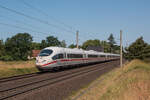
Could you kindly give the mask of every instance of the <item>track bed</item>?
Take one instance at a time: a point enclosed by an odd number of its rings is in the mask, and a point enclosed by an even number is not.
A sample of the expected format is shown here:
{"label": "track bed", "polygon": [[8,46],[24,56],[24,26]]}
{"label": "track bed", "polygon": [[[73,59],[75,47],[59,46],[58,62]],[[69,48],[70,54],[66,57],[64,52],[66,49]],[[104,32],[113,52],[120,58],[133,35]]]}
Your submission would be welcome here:
{"label": "track bed", "polygon": [[31,74],[31,77],[19,78],[15,80],[1,81],[0,88],[0,99],[21,100],[61,100],[64,98],[65,98],[70,95],[72,91],[75,91],[83,87],[89,83],[90,82],[94,80],[102,74],[118,66],[119,65],[119,61],[117,60],[115,61],[105,62],[93,65],[86,66],[82,67],[75,68],[62,71],[55,72],[51,72],[43,73],[36,75],[33,74],[33,77]]}

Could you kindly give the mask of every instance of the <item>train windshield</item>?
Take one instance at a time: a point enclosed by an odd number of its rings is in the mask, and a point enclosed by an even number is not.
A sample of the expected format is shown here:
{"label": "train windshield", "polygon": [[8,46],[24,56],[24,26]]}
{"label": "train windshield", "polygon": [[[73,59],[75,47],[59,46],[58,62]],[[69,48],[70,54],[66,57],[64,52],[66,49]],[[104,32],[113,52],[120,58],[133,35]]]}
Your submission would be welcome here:
{"label": "train windshield", "polygon": [[53,51],[48,49],[45,49],[41,51],[39,55],[40,56],[47,56],[51,55]]}

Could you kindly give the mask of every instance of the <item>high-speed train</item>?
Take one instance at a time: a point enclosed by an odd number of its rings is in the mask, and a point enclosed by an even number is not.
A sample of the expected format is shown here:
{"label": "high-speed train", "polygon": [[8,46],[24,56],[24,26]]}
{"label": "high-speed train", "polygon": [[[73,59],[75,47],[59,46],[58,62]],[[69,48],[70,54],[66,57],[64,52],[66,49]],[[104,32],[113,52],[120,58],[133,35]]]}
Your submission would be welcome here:
{"label": "high-speed train", "polygon": [[46,71],[52,69],[63,67],[68,67],[74,65],[88,64],[93,63],[104,61],[108,60],[119,59],[120,55],[116,54],[112,54],[108,53],[98,52],[91,50],[87,51],[80,49],[75,48],[75,49],[66,48],[58,47],[48,47],[41,50],[41,51],[37,57],[36,58],[36,67],[41,71]]}

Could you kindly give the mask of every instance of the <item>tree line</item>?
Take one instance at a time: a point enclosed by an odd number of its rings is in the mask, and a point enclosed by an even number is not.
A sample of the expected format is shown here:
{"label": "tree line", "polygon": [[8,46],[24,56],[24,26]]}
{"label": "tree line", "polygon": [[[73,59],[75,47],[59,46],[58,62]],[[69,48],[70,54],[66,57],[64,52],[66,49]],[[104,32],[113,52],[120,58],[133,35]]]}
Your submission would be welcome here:
{"label": "tree line", "polygon": [[15,35],[10,38],[7,38],[6,41],[0,40],[0,60],[8,61],[19,60],[28,60],[28,56],[31,56],[32,54],[32,50],[40,50],[46,47],[53,46],[57,46],[66,47],[66,44],[64,40],[62,41],[60,41],[56,38],[58,37],[50,36],[46,37],[46,39],[41,41],[41,43],[39,43],[33,42],[33,37],[28,33],[19,33]]}
{"label": "tree line", "polygon": [[[58,40],[58,38],[53,36],[49,36],[45,38],[47,39],[41,41],[40,43],[34,42],[33,41],[33,37],[28,33],[19,33],[9,38],[7,38],[6,41],[0,40],[0,60],[8,61],[19,60],[28,60],[28,56],[31,56],[32,54],[32,50],[40,50],[46,47],[53,46],[64,47],[68,47],[67,46],[64,39],[63,41]],[[114,44],[116,43],[112,34],[111,34],[109,38],[108,39],[109,42],[105,41],[101,41],[98,39],[93,40],[89,40],[85,41],[82,45],[79,46],[79,48],[85,49],[89,46],[100,46],[104,48],[104,52],[106,52],[119,53],[119,49],[120,47]],[[70,48],[76,48],[76,45],[72,44],[68,46]]]}
{"label": "tree line", "polygon": [[[19,60],[28,60],[28,56],[31,56],[32,54],[32,50],[40,50],[46,47],[53,46],[63,47],[67,47],[66,42],[65,44],[65,40],[60,41],[57,37],[51,36],[46,37],[46,39],[41,41],[40,43],[34,42],[33,41],[33,37],[28,33],[19,33],[9,38],[8,37],[5,41],[1,40],[0,41],[0,60],[8,61]],[[135,59],[142,59],[149,58],[150,56],[150,45],[143,40],[143,37],[140,37],[128,47],[125,47],[125,49],[123,49],[123,54],[125,58],[130,60]],[[120,53],[120,46],[117,45],[114,38],[113,34],[110,34],[107,41],[105,40],[100,41],[99,39],[89,40],[85,41],[82,45],[79,46],[79,48],[85,49],[89,46],[102,46],[100,47],[104,48],[104,52],[109,53]],[[70,48],[76,48],[76,45],[74,44],[72,44],[68,46]]]}

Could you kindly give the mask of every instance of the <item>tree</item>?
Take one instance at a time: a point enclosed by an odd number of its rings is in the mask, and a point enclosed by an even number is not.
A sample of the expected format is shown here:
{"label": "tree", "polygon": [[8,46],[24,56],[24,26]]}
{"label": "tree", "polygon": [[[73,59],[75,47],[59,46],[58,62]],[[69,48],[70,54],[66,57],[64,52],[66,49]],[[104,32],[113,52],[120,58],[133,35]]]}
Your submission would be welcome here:
{"label": "tree", "polygon": [[113,53],[114,51],[114,46],[116,43],[112,33],[111,33],[108,39],[110,46],[110,52]]}
{"label": "tree", "polygon": [[106,53],[110,52],[110,44],[106,41],[101,41],[101,45],[104,49],[104,53],[105,51]]}
{"label": "tree", "polygon": [[3,40],[0,40],[0,58],[4,53],[4,45]]}
{"label": "tree", "polygon": [[61,42],[57,39],[57,37],[52,36],[48,36],[46,39],[47,46],[61,46]]}
{"label": "tree", "polygon": [[61,46],[61,42],[57,39],[58,38],[53,36],[50,36],[46,37],[46,40],[42,40],[41,43],[40,49],[41,47],[41,49],[52,46]]}
{"label": "tree", "polygon": [[5,47],[6,55],[9,55],[7,56],[12,57],[13,60],[27,60],[27,58],[31,53],[32,38],[32,36],[30,34],[26,33],[18,33],[18,34],[12,37],[13,38],[8,38],[5,43]]}
{"label": "tree", "polygon": [[32,42],[32,46],[31,44],[32,50],[40,50],[41,48],[41,43]]}
{"label": "tree", "polygon": [[41,42],[40,49],[43,49],[47,47],[47,45],[46,40],[42,40]]}
{"label": "tree", "polygon": [[120,52],[120,46],[116,45],[114,45],[113,49],[114,49],[113,53],[119,54]]}
{"label": "tree", "polygon": [[110,44],[113,45],[117,43],[115,42],[113,34],[111,33],[108,39]]}
{"label": "tree", "polygon": [[146,43],[145,42],[143,39],[143,37],[138,38],[135,42],[134,42],[127,48],[125,48],[125,51],[124,56],[128,59],[130,60],[135,59],[144,59],[148,57],[150,57],[150,46]]}
{"label": "tree", "polygon": [[67,47],[69,48],[76,48],[76,45],[72,44]]}
{"label": "tree", "polygon": [[143,50],[143,55],[145,58],[149,58],[150,60],[150,45],[148,45],[147,47],[146,45],[144,52]]}
{"label": "tree", "polygon": [[61,46],[62,47],[66,47],[66,43],[65,40],[63,40],[60,42]]}
{"label": "tree", "polygon": [[85,49],[89,46],[101,46],[100,40],[96,39],[94,40],[88,40],[83,43],[82,48]]}
{"label": "tree", "polygon": [[[41,42],[40,49],[41,49],[52,46],[62,46],[62,43],[62,42],[65,43],[65,41],[60,42],[57,38],[57,37],[52,36],[48,36],[47,38],[46,36],[46,40],[42,40]],[[66,45],[64,44],[63,44],[64,47]]]}

